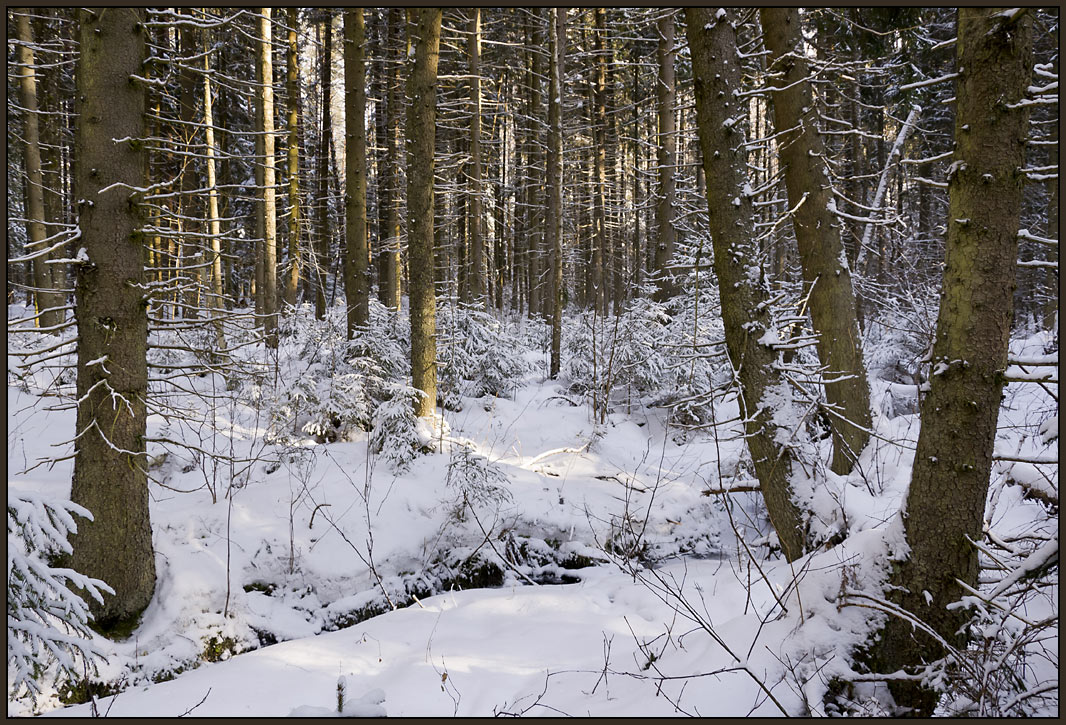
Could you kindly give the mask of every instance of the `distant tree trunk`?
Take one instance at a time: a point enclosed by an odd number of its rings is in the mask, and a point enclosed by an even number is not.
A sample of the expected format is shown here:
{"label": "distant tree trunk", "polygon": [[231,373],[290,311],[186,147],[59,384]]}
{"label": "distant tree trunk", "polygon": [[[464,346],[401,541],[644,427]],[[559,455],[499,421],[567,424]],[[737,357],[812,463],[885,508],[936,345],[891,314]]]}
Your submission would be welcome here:
{"label": "distant tree trunk", "polygon": [[466,212],[469,256],[468,284],[470,300],[480,306],[486,306],[486,257],[484,248],[482,210],[481,105],[480,61],[481,29],[481,16],[479,8],[471,8],[468,26],[468,42],[467,49],[470,80],[469,172],[468,176]]}
{"label": "distant tree trunk", "polygon": [[817,128],[817,114],[808,79],[809,69],[802,50],[798,12],[793,8],[760,8],[764,44],[773,56],[768,68],[771,85],[777,88],[773,104],[778,147],[791,208],[796,209],[792,217],[804,279],[811,288],[809,306],[813,326],[818,335],[817,348],[822,365],[827,367],[825,388],[828,405],[840,412],[829,419],[833,435],[832,471],[846,475],[868,441],[871,422],[869,388],[858,329],[850,271],[840,238],[840,224],[831,212],[832,190],[824,165],[825,147]]}
{"label": "distant tree trunk", "polygon": [[593,229],[594,242],[592,258],[592,301],[597,312],[602,315],[607,313],[606,277],[604,273],[607,251],[606,217],[605,199],[608,192],[606,174],[607,118],[606,102],[607,86],[607,59],[605,51],[606,22],[604,7],[594,8],[594,25],[593,50],[596,55],[595,76],[593,91],[593,132],[594,146]]}
{"label": "distant tree trunk", "polygon": [[[26,170],[26,184],[27,251],[40,254],[46,247],[47,232],[44,202],[44,185],[42,172],[34,53],[32,47],[33,40],[28,15],[19,12],[16,16],[16,31],[20,42],[17,49],[19,84],[19,101],[22,106],[24,142],[23,151]],[[56,327],[63,322],[64,312],[58,308],[63,305],[63,295],[54,291],[51,267],[46,262],[57,255],[50,253],[32,259],[33,295],[38,327],[47,329]]]}
{"label": "distant tree trunk", "polygon": [[[197,222],[203,215],[197,190],[200,184],[194,158],[190,156],[180,160],[179,197],[177,207],[177,257],[174,261],[179,281],[175,289],[176,308],[179,316],[189,319],[199,318],[197,295],[200,268],[197,261],[198,253],[195,234],[202,228]],[[182,24],[178,33],[179,43],[179,56],[191,59],[180,64],[177,71],[179,88],[178,103],[180,125],[176,127],[178,141],[191,150],[196,149],[196,104],[198,93],[196,74],[190,63],[199,51],[195,36],[195,29],[190,22]],[[192,9],[179,9],[182,18],[192,21]],[[184,294],[178,291],[184,287]]]}
{"label": "distant tree trunk", "polygon": [[365,26],[362,8],[346,9],[344,16],[344,52],[346,124],[346,242],[345,265],[348,339],[352,339],[355,329],[367,325],[369,312],[368,248],[366,197],[367,189],[366,164],[366,130],[365,121],[366,99]]}
{"label": "distant tree trunk", "polygon": [[411,351],[412,385],[426,394],[415,403],[415,414],[420,417],[430,417],[434,413],[437,394],[434,256],[434,159],[437,73],[442,12],[440,8],[419,8],[410,11],[408,26],[407,133],[408,157],[407,190],[409,251]]}
{"label": "distant tree trunk", "polygon": [[550,70],[549,75],[549,134],[547,170],[548,212],[547,234],[551,251],[551,333],[550,378],[557,378],[561,365],[561,334],[563,307],[563,214],[562,115],[561,111],[563,87],[566,34],[566,8],[551,8],[549,31]]}
{"label": "distant tree trunk", "polygon": [[674,225],[676,147],[675,92],[675,25],[672,13],[664,12],[658,21],[658,48],[657,53],[659,68],[657,96],[658,128],[656,142],[658,149],[658,177],[659,183],[655,213],[657,233],[654,260],[657,288],[654,299],[661,302],[674,296],[677,292],[672,273],[667,269],[673,255],[676,235]]}
{"label": "distant tree trunk", "polygon": [[[963,609],[947,609],[966,593],[957,581],[977,587],[979,553],[969,541],[980,541],[1008,349],[1018,248],[1017,236],[1025,177],[1022,171],[1028,128],[1028,106],[1021,104],[1032,74],[1032,10],[1007,18],[992,8],[960,8],[957,46],[959,74],[955,134],[954,174],[950,176],[945,271],[932,358],[934,372],[921,415],[921,426],[903,518],[909,556],[893,576],[896,603],[928,624],[949,643],[964,647],[966,634],[958,635],[969,614]],[[877,671],[892,672],[943,656],[941,646],[902,618],[889,617],[873,658]],[[939,695],[909,682],[891,684],[898,705],[930,717]]]}
{"label": "distant tree trunk", "polygon": [[259,20],[260,41],[257,45],[257,74],[260,85],[256,95],[257,136],[262,142],[262,157],[257,159],[257,184],[259,197],[258,216],[258,226],[261,233],[262,284],[261,299],[264,330],[268,346],[277,346],[277,258],[274,113],[271,7],[262,7]]}
{"label": "distant tree trunk", "polygon": [[740,116],[744,102],[733,94],[741,88],[740,67],[737,61],[735,13],[728,11],[721,18],[708,8],[686,8],[687,33],[692,56],[698,128],[706,180],[709,221],[728,355],[740,381],[741,405],[747,443],[771,521],[787,560],[794,561],[803,553],[805,540],[800,511],[793,500],[790,482],[792,454],[775,440],[779,429],[772,423],[773,409],[768,398],[785,385],[775,371],[776,351],[762,339],[772,325],[767,295],[751,234],[754,217],[751,198],[742,192],[746,181],[746,159],[742,133],[726,120]]}
{"label": "distant tree trunk", "polygon": [[[543,176],[538,173],[544,166],[545,155],[541,148],[537,123],[542,117],[542,96],[540,81],[546,74],[545,59],[541,52],[531,52],[527,67],[527,84],[531,142],[529,157],[528,208],[528,221],[530,232],[528,257],[529,277],[529,316],[547,317],[548,301],[543,278],[545,270],[543,194],[543,185],[538,182]],[[540,48],[544,43],[544,24],[545,14],[543,8],[533,8],[530,23],[531,47]]]}
{"label": "distant tree trunk", "polygon": [[299,180],[299,128],[300,106],[299,57],[298,37],[299,19],[299,9],[291,6],[287,11],[288,37],[286,58],[287,124],[288,139],[287,158],[289,215],[288,228],[288,237],[289,261],[283,294],[283,299],[287,305],[296,305],[302,266],[300,236],[302,218],[301,211]]}
{"label": "distant tree trunk", "polygon": [[321,59],[320,74],[320,87],[322,100],[317,175],[317,230],[314,248],[314,259],[311,277],[314,281],[315,293],[315,314],[317,319],[324,320],[326,312],[327,258],[331,237],[329,227],[329,138],[332,131],[330,108],[331,101],[332,31],[332,17],[328,9],[322,25],[324,53]]}
{"label": "distant tree trunk", "polygon": [[383,304],[392,309],[399,309],[401,296],[400,281],[401,210],[402,132],[401,125],[403,96],[400,73],[404,21],[403,12],[400,8],[388,8],[389,57],[391,61],[387,75],[388,96],[386,114],[387,136],[385,173],[387,177],[388,201],[386,229],[387,234]]}
{"label": "distant tree trunk", "polygon": [[78,265],[76,295],[79,339],[77,347],[77,437],[71,498],[93,514],[93,521],[78,521],[78,533],[72,536],[71,568],[87,576],[102,579],[116,591],[113,596],[105,595],[103,604],[89,599],[90,610],[102,628],[135,618],[150,602],[155,584],[145,453],[147,376],[147,317],[145,301],[142,194],[128,190],[147,186],[147,159],[143,144],[118,139],[145,138],[146,91],[130,77],[141,74],[146,53],[144,9],[111,8],[78,11],[80,54],[77,66],[76,185],[81,241],[89,260]]}
{"label": "distant tree trunk", "polygon": [[224,307],[225,291],[223,282],[221,238],[221,228],[216,173],[214,123],[211,82],[210,53],[205,50],[203,58],[204,68],[203,84],[206,168],[208,192],[208,229],[210,237],[212,294],[209,305],[214,311],[216,347],[221,350],[225,348],[225,341],[220,312]]}

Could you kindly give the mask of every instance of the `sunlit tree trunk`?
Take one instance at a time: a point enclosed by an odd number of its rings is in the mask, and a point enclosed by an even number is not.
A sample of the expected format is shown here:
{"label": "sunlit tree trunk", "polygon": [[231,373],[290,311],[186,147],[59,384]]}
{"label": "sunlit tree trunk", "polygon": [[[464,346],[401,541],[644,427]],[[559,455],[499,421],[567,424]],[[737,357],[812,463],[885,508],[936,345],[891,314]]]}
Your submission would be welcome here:
{"label": "sunlit tree trunk", "polygon": [[287,117],[287,161],[289,216],[288,225],[288,248],[289,262],[285,279],[283,298],[287,305],[296,305],[300,278],[302,271],[302,253],[301,240],[302,210],[300,200],[299,171],[300,147],[299,135],[300,101],[299,51],[298,43],[299,9],[291,6],[287,11],[287,23],[289,27],[287,32],[286,65]]}
{"label": "sunlit tree trunk", "polygon": [[657,54],[659,69],[657,88],[657,102],[658,124],[656,143],[658,148],[658,187],[655,211],[656,225],[656,237],[654,259],[657,289],[655,295],[656,301],[663,301],[675,295],[677,291],[672,274],[667,268],[673,256],[676,236],[674,226],[676,145],[675,88],[675,24],[672,12],[664,12],[658,21],[658,39]]}
{"label": "sunlit tree trunk", "polygon": [[436,403],[436,312],[434,268],[434,197],[433,192],[437,73],[442,12],[440,8],[420,8],[409,11],[408,31],[407,124],[407,189],[410,291],[411,359],[412,385],[426,394],[416,401],[415,412],[419,417],[433,416]]}
{"label": "sunlit tree trunk", "polygon": [[551,332],[550,377],[554,379],[559,375],[561,364],[561,336],[563,305],[563,283],[562,258],[563,254],[562,117],[561,113],[566,35],[566,8],[552,8],[550,12],[549,39],[550,66],[549,79],[549,137],[547,166],[548,222],[547,226],[548,242],[551,252]]}

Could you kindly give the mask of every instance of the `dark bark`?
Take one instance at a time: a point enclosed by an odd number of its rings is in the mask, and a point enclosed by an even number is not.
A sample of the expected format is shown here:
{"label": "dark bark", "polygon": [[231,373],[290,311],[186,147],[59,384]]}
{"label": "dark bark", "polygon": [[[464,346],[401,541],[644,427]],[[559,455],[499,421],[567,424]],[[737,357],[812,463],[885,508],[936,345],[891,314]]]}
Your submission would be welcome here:
{"label": "dark bark", "polygon": [[137,616],[150,602],[156,581],[145,467],[147,307],[145,299],[143,220],[140,193],[131,194],[129,187],[144,188],[147,183],[146,153],[140,139],[145,137],[146,93],[142,84],[131,81],[131,75],[140,75],[146,54],[144,9],[109,8],[78,12],[80,55],[76,72],[77,100],[76,147],[79,153],[75,182],[81,240],[89,261],[77,266],[76,315],[79,332],[77,374],[77,440],[71,498],[94,514],[94,521],[78,521],[78,533],[72,536],[71,567],[87,576],[103,579],[116,593],[105,597],[102,605],[90,599],[90,608],[98,624],[105,627]]}
{"label": "dark bark", "polygon": [[550,12],[549,43],[550,61],[549,84],[549,135],[547,169],[547,191],[548,195],[547,224],[548,245],[551,250],[551,339],[550,376],[553,380],[560,373],[561,347],[561,332],[563,308],[563,282],[562,265],[563,243],[562,125],[561,106],[563,87],[566,34],[566,8],[552,8]]}
{"label": "dark bark", "polygon": [[344,16],[344,58],[346,125],[345,177],[346,181],[345,210],[345,285],[347,308],[347,335],[350,340],[356,329],[367,325],[369,312],[368,245],[366,198],[367,194],[366,133],[365,119],[366,101],[365,27],[362,8],[346,9]]}
{"label": "dark bark", "polygon": [[793,561],[803,553],[805,544],[800,511],[794,503],[789,479],[792,467],[791,451],[774,441],[778,430],[771,420],[773,411],[767,397],[785,384],[776,372],[776,351],[762,339],[772,325],[767,294],[751,238],[754,215],[751,198],[743,193],[746,177],[742,132],[726,121],[743,113],[744,104],[733,95],[741,83],[736,47],[735,14],[729,10],[720,19],[711,8],[687,8],[686,13],[688,39],[692,55],[697,114],[697,125],[703,157],[714,259],[713,265],[718,281],[727,351],[740,383],[742,413],[745,418],[746,439],[769,515],[787,560]]}
{"label": "dark bark", "polygon": [[[948,644],[965,646],[965,634],[958,634],[969,614],[966,610],[947,607],[966,593],[957,581],[977,587],[978,553],[969,540],[980,541],[1007,356],[1018,247],[1017,236],[1024,184],[1023,168],[1028,127],[1028,106],[1009,107],[1023,99],[1032,74],[1032,11],[1007,19],[991,8],[959,10],[957,111],[955,133],[954,174],[950,175],[945,271],[932,357],[933,373],[921,413],[921,428],[902,522],[910,554],[894,574],[895,602],[934,629]],[[945,654],[937,642],[901,618],[890,617],[872,657],[876,670],[890,673],[931,661]],[[938,694],[908,682],[891,685],[898,705],[931,716]]]}

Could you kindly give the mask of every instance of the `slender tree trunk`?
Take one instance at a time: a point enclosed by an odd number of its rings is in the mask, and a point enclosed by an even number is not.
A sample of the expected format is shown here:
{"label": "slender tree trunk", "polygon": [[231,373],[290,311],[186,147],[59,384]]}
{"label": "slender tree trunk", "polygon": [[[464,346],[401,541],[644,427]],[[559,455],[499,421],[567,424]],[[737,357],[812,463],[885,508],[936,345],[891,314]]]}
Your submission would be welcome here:
{"label": "slender tree trunk", "polygon": [[366,200],[367,185],[366,170],[366,130],[365,121],[366,99],[365,26],[362,8],[346,9],[344,17],[345,46],[344,51],[346,123],[346,229],[345,280],[347,303],[347,325],[348,339],[352,339],[355,330],[368,324],[369,311],[368,246]]}
{"label": "slender tree trunk", "polygon": [[607,60],[605,50],[606,24],[604,7],[594,8],[594,27],[593,48],[596,58],[593,97],[594,176],[593,199],[593,230],[594,242],[592,258],[592,300],[598,314],[605,315],[607,311],[605,263],[607,250],[606,211],[605,199],[608,192],[606,174],[607,118],[606,102],[607,86]]}
{"label": "slender tree trunk", "polygon": [[412,385],[426,394],[415,403],[415,414],[420,417],[433,416],[436,403],[436,312],[434,266],[434,191],[433,187],[437,73],[442,12],[440,8],[420,8],[410,11],[408,26],[407,131],[408,157],[407,192],[410,269],[410,305]]}
{"label": "slender tree trunk", "polygon": [[[545,291],[544,276],[544,246],[545,236],[543,206],[543,187],[539,182],[543,175],[545,156],[538,141],[540,134],[536,123],[542,116],[542,95],[540,81],[546,74],[545,59],[542,53],[530,52],[527,80],[531,142],[529,169],[528,200],[530,237],[528,258],[529,274],[529,315],[547,317],[548,296]],[[541,48],[544,44],[545,11],[539,7],[532,10],[534,16],[530,22],[531,28],[530,35],[532,48]]]}
{"label": "slender tree trunk", "polygon": [[676,147],[675,92],[675,79],[674,60],[676,55],[675,40],[675,26],[672,12],[664,12],[658,21],[658,48],[657,53],[659,68],[657,96],[658,127],[656,140],[658,148],[658,189],[655,215],[657,236],[654,259],[657,288],[654,299],[661,302],[674,296],[677,292],[672,273],[666,269],[672,259],[676,237],[674,225]]}
{"label": "slender tree trunk", "polygon": [[481,86],[480,75],[481,17],[480,8],[471,8],[468,26],[468,44],[467,48],[470,82],[469,173],[467,179],[467,190],[466,209],[469,258],[468,283],[470,300],[480,306],[486,306],[486,261],[482,225],[482,169],[481,146]]}
{"label": "slender tree trunk", "polygon": [[[897,604],[928,624],[949,643],[964,647],[966,610],[947,607],[967,593],[958,582],[977,587],[978,553],[971,541],[980,541],[1008,349],[1018,248],[1017,234],[1025,179],[1022,171],[1028,127],[1028,106],[1021,104],[1032,74],[1032,10],[1007,18],[992,8],[960,8],[957,46],[959,74],[955,134],[954,174],[950,176],[945,271],[932,358],[934,372],[922,410],[921,425],[903,520],[909,556],[893,576]],[[878,671],[891,672],[942,656],[941,645],[901,618],[890,617],[873,657]],[[931,717],[938,694],[904,682],[891,685],[898,704]]]}
{"label": "slender tree trunk", "polygon": [[402,130],[401,126],[403,95],[401,85],[400,72],[404,22],[403,11],[399,8],[388,8],[389,58],[391,62],[387,75],[388,95],[386,115],[387,134],[386,157],[386,172],[388,188],[387,229],[385,272],[385,289],[383,303],[391,309],[399,309],[401,295],[400,284],[400,252],[402,236],[401,219],[401,205],[402,199],[400,179],[402,170]]}
{"label": "slender tree trunk", "polygon": [[561,365],[561,334],[563,307],[563,224],[562,103],[566,34],[566,8],[550,8],[549,41],[550,62],[549,83],[549,135],[547,168],[548,214],[547,234],[551,255],[551,333],[550,378],[557,378]]}
{"label": "slender tree trunk", "polygon": [[332,17],[328,10],[322,24],[324,53],[321,59],[320,74],[320,84],[322,104],[318,155],[317,186],[317,230],[315,242],[313,269],[311,277],[314,281],[315,293],[315,314],[317,319],[324,320],[326,312],[327,258],[331,237],[329,229],[329,138],[332,130],[330,107],[331,102],[332,32]]}
{"label": "slender tree trunk", "polygon": [[210,53],[205,50],[203,58],[204,68],[203,84],[206,168],[208,192],[208,228],[210,237],[212,294],[209,305],[214,312],[216,345],[220,350],[225,349],[225,341],[221,317],[225,296],[222,268],[221,230],[216,174],[214,120],[211,82]]}
{"label": "slender tree trunk", "polygon": [[257,98],[258,131],[262,134],[264,156],[260,161],[262,165],[263,182],[260,191],[262,202],[261,208],[263,235],[263,301],[264,329],[269,347],[277,347],[277,264],[275,144],[274,131],[274,110],[271,7],[261,7],[260,30],[261,42],[257,45],[258,55],[257,64],[260,69],[261,85]]}
{"label": "slender tree trunk", "polygon": [[831,212],[832,190],[824,166],[825,148],[817,129],[816,110],[808,79],[809,71],[800,43],[800,20],[796,9],[763,7],[760,11],[764,42],[773,59],[769,67],[771,84],[778,89],[774,96],[774,117],[780,158],[785,167],[785,179],[790,207],[795,209],[792,219],[805,283],[811,287],[809,306],[813,326],[818,335],[817,348],[822,365],[828,369],[823,375],[828,405],[839,413],[830,419],[833,436],[832,471],[846,475],[868,441],[871,422],[869,390],[857,322],[850,270],[840,237],[840,225]]}
{"label": "slender tree trunk", "polygon": [[145,453],[147,376],[147,315],[144,300],[144,257],[142,195],[125,189],[146,187],[147,159],[143,144],[118,139],[142,139],[145,135],[146,92],[143,85],[132,81],[131,76],[140,75],[146,54],[144,9],[110,8],[78,11],[80,54],[77,67],[76,185],[81,241],[89,260],[77,266],[76,313],[79,333],[77,374],[77,444],[71,498],[92,512],[93,521],[79,521],[77,534],[71,536],[71,567],[84,575],[104,580],[116,594],[104,596],[103,605],[91,599],[88,604],[98,624],[105,627],[136,617],[150,602],[155,584]]}
{"label": "slender tree trunk", "polygon": [[300,100],[298,31],[299,25],[299,9],[291,6],[287,11],[288,32],[286,60],[287,122],[288,142],[287,153],[288,195],[290,213],[288,224],[288,243],[289,259],[283,295],[286,305],[296,305],[302,267],[301,234],[302,212],[300,200],[299,175],[300,142],[299,137]]}
{"label": "slender tree trunk", "polygon": [[801,514],[793,499],[791,487],[792,454],[775,440],[779,430],[772,421],[773,407],[772,401],[787,386],[776,371],[776,351],[762,340],[772,327],[768,299],[751,234],[754,216],[751,198],[742,192],[747,181],[743,134],[727,121],[742,113],[743,102],[733,95],[742,86],[736,46],[736,15],[728,10],[719,18],[711,8],[686,8],[687,33],[692,56],[698,127],[706,179],[709,222],[728,354],[741,386],[741,413],[744,418],[747,443],[771,520],[787,560],[794,561],[804,552],[804,538]]}
{"label": "slender tree trunk", "polygon": [[[47,230],[44,203],[44,184],[42,175],[34,53],[32,47],[33,40],[28,15],[19,12],[16,16],[16,31],[20,42],[17,49],[19,84],[19,101],[23,108],[24,158],[26,170],[26,207],[28,252],[39,253],[46,249]],[[37,317],[36,326],[50,331],[63,322],[63,295],[54,291],[51,267],[46,262],[57,255],[47,253],[32,259],[33,295]]]}

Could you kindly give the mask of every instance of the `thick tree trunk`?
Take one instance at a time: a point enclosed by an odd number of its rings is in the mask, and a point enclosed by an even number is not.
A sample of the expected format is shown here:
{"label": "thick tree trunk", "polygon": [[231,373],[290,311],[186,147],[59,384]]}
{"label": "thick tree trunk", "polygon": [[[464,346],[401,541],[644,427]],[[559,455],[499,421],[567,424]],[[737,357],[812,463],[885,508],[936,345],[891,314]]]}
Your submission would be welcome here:
{"label": "thick tree trunk", "polygon": [[[1018,245],[1017,235],[1024,182],[1023,168],[1028,127],[1028,107],[1020,104],[1031,78],[1032,18],[1029,10],[1009,18],[991,8],[960,8],[957,47],[959,73],[953,173],[950,177],[945,272],[932,358],[933,370],[929,393],[922,407],[921,426],[903,521],[910,554],[892,579],[902,592],[895,601],[955,646],[964,646],[966,636],[957,634],[968,616],[965,610],[947,608],[966,593],[957,581],[977,587],[978,554],[970,540],[980,541],[1008,349]],[[890,616],[873,658],[877,671],[888,672],[934,660],[944,654],[939,644],[903,619]],[[906,682],[892,686],[898,704],[930,717],[938,695]]]}
{"label": "thick tree trunk", "polygon": [[362,8],[346,9],[344,17],[344,51],[346,130],[345,176],[346,180],[345,213],[346,222],[345,283],[347,307],[347,333],[350,340],[356,329],[367,325],[369,313],[368,244],[366,199],[367,189],[366,164],[366,132],[365,119],[366,101],[365,26]]}
{"label": "thick tree trunk", "polygon": [[548,244],[551,250],[551,333],[550,376],[553,380],[559,375],[561,364],[561,334],[563,307],[563,284],[562,261],[563,250],[562,117],[561,113],[566,35],[566,8],[552,8],[550,12],[549,39],[550,64],[549,81],[549,135],[547,167],[548,204],[547,219]]}
{"label": "thick tree trunk", "polygon": [[733,95],[742,86],[736,46],[735,14],[730,10],[720,17],[710,8],[686,8],[687,32],[692,55],[698,130],[703,156],[714,258],[713,265],[718,282],[728,355],[739,379],[747,443],[771,521],[787,559],[792,562],[804,552],[804,542],[801,513],[793,501],[790,482],[792,454],[775,440],[779,429],[772,423],[773,407],[770,399],[786,385],[775,371],[776,351],[763,340],[772,325],[767,294],[752,241],[753,209],[750,197],[742,192],[746,182],[746,154],[743,147],[743,134],[728,121],[743,113],[743,102]]}
{"label": "thick tree trunk", "polygon": [[[47,225],[51,220],[45,218],[44,185],[42,172],[34,53],[32,47],[33,40],[28,15],[19,12],[16,16],[16,31],[20,42],[17,47],[19,86],[19,101],[22,106],[24,142],[23,151],[26,173],[26,184],[27,252],[40,253],[47,248]],[[63,305],[63,295],[54,289],[52,271],[46,261],[57,256],[51,252],[32,259],[33,296],[38,327],[52,332],[64,319],[63,310],[57,309]]]}
{"label": "thick tree trunk", "polygon": [[407,129],[408,162],[407,171],[407,189],[410,291],[411,359],[412,385],[426,394],[415,403],[415,414],[420,417],[430,417],[434,413],[437,395],[434,254],[434,159],[437,73],[442,12],[440,8],[419,8],[410,11],[408,26]]}
{"label": "thick tree trunk", "polygon": [[780,159],[785,168],[785,179],[792,215],[804,280],[810,288],[809,307],[814,328],[818,335],[817,349],[823,367],[827,403],[835,412],[830,421],[833,437],[832,471],[846,475],[868,441],[871,422],[869,390],[857,322],[850,270],[843,250],[839,223],[831,213],[832,191],[824,166],[825,148],[817,129],[817,114],[808,79],[809,71],[800,42],[800,20],[796,9],[763,7],[760,11],[764,42],[773,59],[769,66],[771,85],[777,88],[773,104]]}
{"label": "thick tree trunk", "polygon": [[675,80],[674,60],[676,55],[674,18],[671,12],[665,12],[658,21],[658,40],[657,53],[659,68],[657,87],[657,108],[658,186],[655,211],[656,237],[654,260],[657,287],[654,299],[661,302],[674,296],[677,292],[672,273],[667,268],[673,256],[676,236],[674,226],[676,149]]}
{"label": "thick tree trunk", "polygon": [[288,32],[286,62],[287,120],[287,161],[289,216],[288,227],[288,263],[283,298],[287,305],[296,305],[302,265],[301,226],[302,212],[300,200],[299,173],[300,144],[299,137],[300,98],[298,32],[299,22],[298,8],[290,7],[287,11]]}
{"label": "thick tree trunk", "polygon": [[94,521],[79,520],[77,534],[72,536],[71,567],[86,576],[102,579],[116,591],[101,604],[90,599],[90,610],[103,628],[138,615],[150,602],[156,581],[144,455],[145,451],[147,376],[147,318],[144,283],[144,248],[141,195],[127,189],[147,186],[147,158],[142,143],[116,140],[145,137],[146,92],[131,76],[141,74],[146,49],[144,9],[111,8],[78,11],[80,54],[77,67],[76,185],[81,241],[89,260],[77,266],[76,311],[79,332],[77,374],[77,441],[71,498],[94,514]]}

